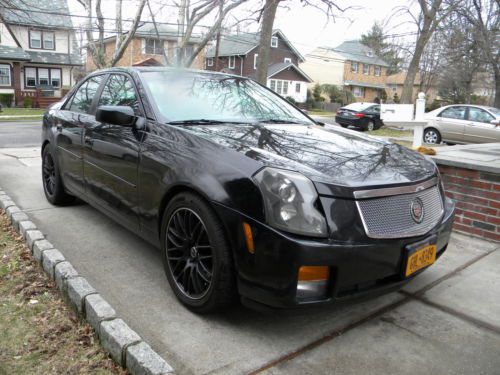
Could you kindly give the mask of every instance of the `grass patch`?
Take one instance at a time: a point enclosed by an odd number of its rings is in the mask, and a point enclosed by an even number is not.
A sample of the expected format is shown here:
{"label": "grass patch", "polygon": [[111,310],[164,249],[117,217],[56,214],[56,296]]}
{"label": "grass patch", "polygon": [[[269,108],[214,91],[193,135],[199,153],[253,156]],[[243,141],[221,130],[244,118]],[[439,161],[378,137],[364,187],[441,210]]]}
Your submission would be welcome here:
{"label": "grass patch", "polygon": [[315,109],[313,110],[308,111],[308,114],[311,116],[324,116],[333,117],[337,114],[334,112],[324,111]]}
{"label": "grass patch", "polygon": [[4,214],[0,211],[0,375],[9,374],[98,374],[102,375],[127,373],[112,360],[99,345],[97,336],[89,325],[79,319],[75,313],[65,305],[58,290],[32,257],[28,249],[17,234],[13,232]]}
{"label": "grass patch", "polygon": [[392,128],[386,127],[385,126],[381,128],[368,133],[370,135],[378,136],[391,137],[413,137],[413,132],[410,130],[400,130]]}
{"label": "grass patch", "polygon": [[3,108],[2,112],[0,112],[0,117],[3,116],[30,116],[37,115],[41,116],[45,113],[45,109],[33,108]]}

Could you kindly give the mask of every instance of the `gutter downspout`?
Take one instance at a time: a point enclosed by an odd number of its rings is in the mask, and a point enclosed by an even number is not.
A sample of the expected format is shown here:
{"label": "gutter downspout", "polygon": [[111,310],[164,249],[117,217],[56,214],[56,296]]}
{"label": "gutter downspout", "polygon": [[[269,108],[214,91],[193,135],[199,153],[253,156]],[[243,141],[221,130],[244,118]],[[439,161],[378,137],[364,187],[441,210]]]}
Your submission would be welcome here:
{"label": "gutter downspout", "polygon": [[242,77],[243,73],[242,75],[243,69],[242,71],[243,67],[243,60],[242,56],[239,56],[240,60],[240,74]]}

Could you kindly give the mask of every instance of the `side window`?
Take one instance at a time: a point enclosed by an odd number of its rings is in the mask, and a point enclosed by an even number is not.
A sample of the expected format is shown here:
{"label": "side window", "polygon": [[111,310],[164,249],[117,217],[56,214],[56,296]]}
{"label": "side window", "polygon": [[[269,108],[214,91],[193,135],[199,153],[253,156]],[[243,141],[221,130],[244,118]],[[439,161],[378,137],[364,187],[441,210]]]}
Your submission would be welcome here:
{"label": "side window", "polygon": [[80,113],[88,113],[90,109],[93,99],[98,89],[103,77],[102,75],[98,76],[92,77],[85,82],[79,88],[74,95],[71,101],[71,104],[68,109],[70,111]]}
{"label": "side window", "polygon": [[135,88],[130,78],[124,75],[115,74],[110,76],[105,85],[98,103],[98,106],[106,105],[123,106],[128,106],[132,108],[136,115],[141,115],[138,99]]}
{"label": "side window", "polygon": [[455,107],[451,107],[444,110],[440,113],[439,117],[445,118],[456,119],[464,120],[465,118],[466,107],[460,106],[453,106]]}
{"label": "side window", "polygon": [[479,108],[471,107],[469,109],[469,120],[476,122],[489,123],[494,120],[493,116],[487,112]]}

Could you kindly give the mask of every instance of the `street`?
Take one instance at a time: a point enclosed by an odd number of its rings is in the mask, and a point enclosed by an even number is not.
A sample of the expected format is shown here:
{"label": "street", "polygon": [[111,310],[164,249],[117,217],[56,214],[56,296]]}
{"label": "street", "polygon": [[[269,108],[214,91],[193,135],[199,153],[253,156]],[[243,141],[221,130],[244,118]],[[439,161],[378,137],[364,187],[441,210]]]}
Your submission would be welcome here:
{"label": "street", "polygon": [[500,339],[500,248],[498,244],[455,234],[445,254],[435,264],[400,291],[366,301],[337,306],[289,311],[258,312],[239,306],[224,314],[196,315],[181,306],[168,286],[159,251],[88,205],[82,203],[67,207],[54,207],[45,200],[41,182],[39,136],[40,123],[6,124],[0,125],[0,185],[31,218],[47,237],[116,310],[118,314],[181,374],[233,374],[262,372],[272,374],[410,374],[465,373],[498,374]]}

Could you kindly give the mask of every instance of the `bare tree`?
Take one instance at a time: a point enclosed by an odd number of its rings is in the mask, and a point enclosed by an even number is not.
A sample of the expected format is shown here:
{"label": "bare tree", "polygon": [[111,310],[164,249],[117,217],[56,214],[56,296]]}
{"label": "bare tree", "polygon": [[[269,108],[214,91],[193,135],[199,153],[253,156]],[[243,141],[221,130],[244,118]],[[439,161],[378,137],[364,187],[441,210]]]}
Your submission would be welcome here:
{"label": "bare tree", "polygon": [[415,46],[404,83],[401,98],[401,103],[411,103],[413,100],[413,87],[416,75],[418,72],[420,64],[420,60],[424,51],[425,47],[435,31],[441,23],[450,13],[456,9],[462,0],[454,0],[449,3],[442,0],[417,0],[421,11],[417,16],[413,15],[408,7],[403,7],[399,10],[410,15],[418,27],[418,32]]}
{"label": "bare tree", "polygon": [[[146,0],[139,0],[135,15],[132,21],[132,25],[128,29],[127,33],[123,33],[122,19],[121,15],[122,1],[117,0],[116,5],[116,12],[115,29],[116,35],[115,48],[113,53],[109,59],[107,58],[104,40],[105,32],[105,19],[102,12],[102,0],[95,0],[95,8],[93,7],[92,0],[77,0],[85,9],[87,17],[87,22],[85,27],[85,31],[87,42],[87,53],[91,56],[92,60],[97,68],[101,68],[115,66],[122,57],[127,47],[134,36],[140,21]],[[95,38],[94,29],[97,28],[97,38]],[[95,17],[96,19],[96,25],[92,24]],[[96,16],[93,17],[94,10]]]}
{"label": "bare tree", "polygon": [[[190,66],[196,57],[206,46],[209,41],[213,39],[216,34],[221,28],[223,20],[227,17],[228,13],[249,0],[233,0],[229,1],[219,0],[202,0],[196,1],[194,6],[191,6],[190,0],[180,0],[178,14],[178,27],[177,56],[176,61],[178,66]],[[210,16],[215,16],[215,20],[212,24],[197,41],[192,51],[188,51],[188,47],[193,36],[195,29],[200,23],[200,21],[205,20]]]}
{"label": "bare tree", "polygon": [[[285,0],[265,0],[262,8],[260,17],[261,27],[259,39],[259,49],[257,62],[256,79],[258,82],[264,85],[267,83],[267,71],[269,63],[270,47],[275,17],[277,9],[281,2]],[[344,12],[347,8],[341,9],[334,1],[328,0],[300,0],[304,6],[312,6],[323,12],[328,18],[333,18],[336,12]]]}
{"label": "bare tree", "polygon": [[494,74],[495,88],[495,93],[494,106],[500,108],[500,0],[468,0],[458,9],[459,13],[465,17],[473,28],[477,31],[478,35],[477,41],[486,62],[490,67]]}

